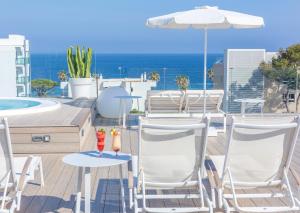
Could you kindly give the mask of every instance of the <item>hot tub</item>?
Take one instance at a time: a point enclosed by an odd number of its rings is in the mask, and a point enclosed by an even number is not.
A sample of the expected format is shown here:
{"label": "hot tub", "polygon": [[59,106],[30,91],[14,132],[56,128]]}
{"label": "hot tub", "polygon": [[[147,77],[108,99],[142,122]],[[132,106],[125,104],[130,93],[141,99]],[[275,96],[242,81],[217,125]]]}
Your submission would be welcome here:
{"label": "hot tub", "polygon": [[0,116],[5,116],[18,115],[36,113],[40,113],[54,110],[59,109],[61,105],[60,102],[52,100],[47,99],[18,97],[10,98],[12,97],[1,97],[0,100]]}

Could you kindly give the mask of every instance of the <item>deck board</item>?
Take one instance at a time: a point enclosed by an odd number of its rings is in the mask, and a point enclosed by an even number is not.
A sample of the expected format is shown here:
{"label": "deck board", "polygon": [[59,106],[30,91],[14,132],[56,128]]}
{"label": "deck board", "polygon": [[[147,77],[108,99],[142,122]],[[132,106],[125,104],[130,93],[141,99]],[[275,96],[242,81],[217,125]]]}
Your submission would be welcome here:
{"label": "deck board", "polygon": [[[63,164],[62,160],[63,154],[42,154],[44,167],[45,183],[45,188],[40,188],[39,184],[33,183],[29,183],[26,187],[22,198],[21,213],[56,212],[73,212],[75,207],[75,186],[78,169],[73,167]],[[91,193],[91,206],[92,212],[101,213],[117,213],[121,212],[119,188],[119,172],[117,167],[108,168],[91,169],[92,184]],[[122,152],[137,154],[137,128],[130,129],[122,129]],[[224,153],[225,148],[224,143],[225,138],[224,134],[219,134],[218,137],[209,137],[208,148],[208,153],[214,155]],[[185,201],[181,200],[148,201],[149,206],[153,207],[172,206],[194,206],[200,203],[196,200]],[[95,121],[97,127],[105,128],[108,137],[106,141],[105,149],[109,151],[111,144],[111,139],[109,133],[110,129],[116,126],[117,122],[110,119],[104,119],[98,117]],[[252,206],[261,205],[270,205],[272,206],[281,205],[287,201],[280,199],[276,201],[272,201],[265,199],[257,200],[249,199],[243,201],[242,204],[248,204]],[[91,131],[83,148],[85,150],[96,149],[96,140],[94,131]],[[300,144],[298,143],[296,147],[296,153],[293,159],[292,166],[296,171],[300,172]],[[84,210],[83,200],[81,210]],[[124,181],[126,187],[128,181]],[[215,212],[222,212],[220,209]],[[38,177],[36,182],[39,183]],[[124,173],[125,177],[128,174]],[[160,190],[158,193],[162,193]],[[128,203],[128,199],[125,201]]]}

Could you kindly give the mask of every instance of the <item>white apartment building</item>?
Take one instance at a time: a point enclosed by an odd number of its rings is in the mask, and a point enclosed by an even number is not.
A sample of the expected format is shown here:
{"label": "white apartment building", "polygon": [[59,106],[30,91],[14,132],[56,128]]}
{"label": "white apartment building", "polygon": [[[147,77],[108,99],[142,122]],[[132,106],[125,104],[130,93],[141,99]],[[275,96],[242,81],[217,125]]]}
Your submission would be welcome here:
{"label": "white apartment building", "polygon": [[29,41],[25,39],[25,37],[21,35],[10,35],[6,38],[0,39],[0,75],[1,73],[0,82],[0,97],[8,97],[25,96],[29,96],[31,92],[30,75],[30,62]]}

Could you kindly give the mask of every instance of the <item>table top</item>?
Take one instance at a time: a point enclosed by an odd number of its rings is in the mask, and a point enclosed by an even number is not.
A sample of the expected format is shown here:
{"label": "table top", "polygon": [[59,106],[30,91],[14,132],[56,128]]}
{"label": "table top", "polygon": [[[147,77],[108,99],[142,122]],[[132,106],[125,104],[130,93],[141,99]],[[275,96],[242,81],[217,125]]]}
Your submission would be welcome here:
{"label": "table top", "polygon": [[114,96],[114,98],[123,99],[138,99],[143,97],[140,96],[133,96],[127,95],[129,96],[125,95],[123,96]]}
{"label": "table top", "polygon": [[80,167],[102,167],[113,166],[127,163],[131,159],[131,155],[129,154],[122,153],[118,152],[118,156],[116,156],[116,153],[111,151],[104,151],[100,158],[100,153],[97,151],[85,151],[87,152],[82,152],[69,154],[63,157],[63,162],[70,165]]}
{"label": "table top", "polygon": [[262,99],[255,99],[245,98],[243,99],[235,99],[234,102],[239,102],[254,103],[263,103],[266,101]]}

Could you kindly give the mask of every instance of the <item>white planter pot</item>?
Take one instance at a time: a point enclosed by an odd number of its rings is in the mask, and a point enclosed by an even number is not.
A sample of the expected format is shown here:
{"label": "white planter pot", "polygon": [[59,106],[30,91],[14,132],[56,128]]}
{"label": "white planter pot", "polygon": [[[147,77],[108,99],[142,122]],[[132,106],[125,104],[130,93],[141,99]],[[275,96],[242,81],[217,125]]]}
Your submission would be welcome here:
{"label": "white planter pot", "polygon": [[72,78],[69,80],[71,87],[72,97],[73,99],[82,98],[90,98],[91,92],[92,78]]}

